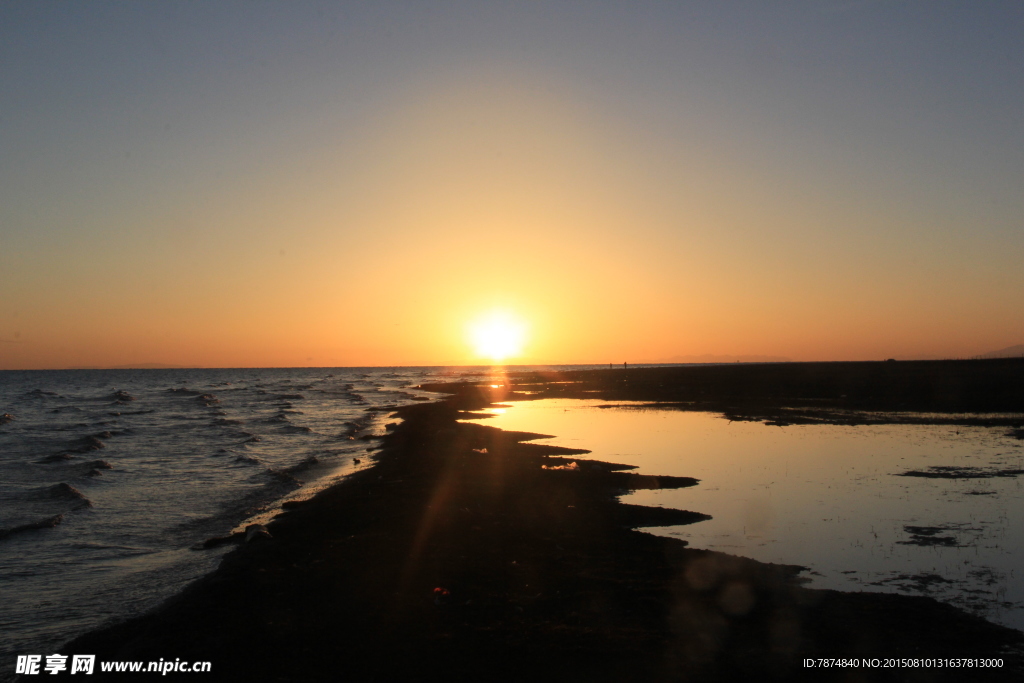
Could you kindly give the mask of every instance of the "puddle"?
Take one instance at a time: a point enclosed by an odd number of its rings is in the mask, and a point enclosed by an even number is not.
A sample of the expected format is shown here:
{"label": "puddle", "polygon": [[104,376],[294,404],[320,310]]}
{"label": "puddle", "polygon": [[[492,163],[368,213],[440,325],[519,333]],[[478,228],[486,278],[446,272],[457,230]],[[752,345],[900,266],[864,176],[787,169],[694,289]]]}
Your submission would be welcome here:
{"label": "puddle", "polygon": [[[711,515],[713,519],[686,526],[653,528],[646,531],[685,539],[691,547],[711,549],[765,561],[807,566],[811,587],[926,594],[1014,628],[1024,629],[1024,576],[1016,576],[1024,544],[1024,477],[1013,476],[1024,468],[1024,447],[1003,428],[917,425],[808,425],[768,426],[762,423],[730,422],[716,414],[630,407],[621,402],[558,399],[521,402],[493,410],[484,423],[509,430],[540,432],[559,436],[534,442],[592,450],[588,458],[637,465],[639,473],[697,477],[698,486],[676,490],[641,490],[623,497],[625,503],[678,508]],[[960,476],[905,476],[910,472],[955,474]]]}

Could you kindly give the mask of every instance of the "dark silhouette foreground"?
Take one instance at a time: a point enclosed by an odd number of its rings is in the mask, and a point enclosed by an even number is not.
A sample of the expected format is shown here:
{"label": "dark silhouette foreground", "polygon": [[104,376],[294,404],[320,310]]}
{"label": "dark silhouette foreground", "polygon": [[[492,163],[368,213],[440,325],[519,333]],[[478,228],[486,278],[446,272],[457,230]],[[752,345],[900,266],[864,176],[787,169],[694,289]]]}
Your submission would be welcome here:
{"label": "dark silhouette foreground", "polygon": [[[1023,635],[927,598],[805,589],[796,578],[799,570],[686,547],[683,542],[633,531],[633,527],[699,522],[700,513],[620,505],[614,496],[629,488],[689,486],[694,479],[634,475],[625,466],[574,459],[577,451],[529,444],[531,436],[455,420],[497,398],[512,398],[527,384],[541,395],[571,395],[575,390],[620,399],[683,401],[747,411],[748,416],[793,408],[861,410],[869,405],[994,406],[1018,411],[1023,363],[1000,366],[996,372],[961,367],[920,372],[889,363],[873,378],[847,364],[722,367],[705,375],[678,369],[639,369],[515,376],[499,389],[465,383],[440,387],[453,394],[444,402],[399,408],[402,423],[386,438],[377,464],[289,511],[230,554],[218,570],[151,614],[84,636],[64,647],[64,653],[96,653],[101,660],[210,660],[214,670],[202,680],[259,681],[499,681],[1019,680]],[[946,657],[1003,658],[1003,669],[869,668],[805,669],[802,660],[816,657],[899,658]],[[915,386],[925,375],[936,381],[927,387]]]}

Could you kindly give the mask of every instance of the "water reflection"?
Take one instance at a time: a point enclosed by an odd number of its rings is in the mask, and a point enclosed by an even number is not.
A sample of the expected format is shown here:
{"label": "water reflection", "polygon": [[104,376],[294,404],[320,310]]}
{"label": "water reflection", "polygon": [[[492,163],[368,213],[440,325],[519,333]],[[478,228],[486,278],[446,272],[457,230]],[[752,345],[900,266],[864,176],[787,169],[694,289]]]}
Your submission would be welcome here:
{"label": "water reflection", "polygon": [[1019,513],[1024,512],[1024,475],[959,478],[896,476],[915,471],[993,472],[1024,469],[1023,442],[1007,436],[1005,428],[905,425],[844,426],[824,425],[767,426],[761,423],[731,422],[715,414],[652,409],[641,410],[595,400],[544,400],[523,402],[495,413],[486,423],[504,429],[558,434],[555,438],[536,442],[593,450],[589,458],[637,465],[640,473],[698,477],[699,486],[677,490],[643,490],[624,497],[625,502],[685,509],[712,515],[711,520],[688,526],[649,529],[653,533],[686,539],[692,547],[712,549],[766,561],[807,566],[812,587],[925,594],[958,605],[1014,628],[1024,628],[1024,578],[1017,575],[1024,535]]}

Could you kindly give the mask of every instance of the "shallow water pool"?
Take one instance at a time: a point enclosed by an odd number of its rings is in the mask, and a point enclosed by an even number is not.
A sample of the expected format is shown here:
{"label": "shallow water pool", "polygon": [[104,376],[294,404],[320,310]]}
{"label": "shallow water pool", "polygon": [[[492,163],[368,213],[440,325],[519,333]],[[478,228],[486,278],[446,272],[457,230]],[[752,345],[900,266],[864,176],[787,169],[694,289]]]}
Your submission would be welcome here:
{"label": "shallow water pool", "polygon": [[[811,587],[924,594],[959,606],[1001,624],[1024,630],[1024,579],[1020,555],[1024,545],[1024,476],[990,476],[999,471],[1024,469],[1024,443],[1006,435],[1006,428],[911,425],[842,426],[832,425],[767,426],[756,422],[731,422],[717,414],[653,408],[594,400],[537,400],[496,409],[484,423],[505,429],[558,435],[538,442],[592,450],[587,458],[636,465],[640,473],[697,477],[701,483],[687,489],[638,491],[622,497],[628,503],[686,509],[711,515],[713,519],[686,526],[650,528],[648,532],[685,539],[692,547],[716,550],[764,561],[805,566]],[[897,475],[911,471],[934,473],[948,467],[982,476],[955,479]]]}

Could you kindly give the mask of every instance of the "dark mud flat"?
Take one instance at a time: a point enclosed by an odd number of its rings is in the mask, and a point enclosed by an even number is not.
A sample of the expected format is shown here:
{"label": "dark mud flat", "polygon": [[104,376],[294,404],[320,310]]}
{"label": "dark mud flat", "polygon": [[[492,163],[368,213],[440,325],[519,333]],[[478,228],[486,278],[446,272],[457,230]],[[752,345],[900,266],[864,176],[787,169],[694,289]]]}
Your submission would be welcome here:
{"label": "dark mud flat", "polygon": [[[653,368],[509,373],[507,384],[495,398],[522,400],[546,398],[600,398],[610,400],[655,401],[662,405],[674,403],[681,409],[716,411],[738,420],[763,420],[779,424],[812,423],[853,424],[956,424],[986,426],[1006,425],[1013,428],[1012,434],[1024,437],[1024,358],[974,360],[733,364]],[[444,392],[473,393],[474,389],[463,383],[430,387]],[[1018,413],[1013,417],[990,413]]]}
{"label": "dark mud flat", "polygon": [[[214,671],[203,680],[254,681],[431,681],[435,680],[566,681],[691,681],[806,680],[868,681],[1021,680],[1024,636],[928,598],[812,590],[800,586],[799,569],[687,548],[681,541],[640,533],[634,527],[697,522],[701,513],[620,505],[614,496],[629,488],[689,486],[694,479],[632,475],[624,466],[574,459],[579,452],[527,443],[534,436],[455,421],[466,410],[478,409],[504,391],[463,384],[446,387],[454,395],[445,402],[401,408],[402,421],[386,438],[377,465],[294,507],[269,525],[270,538],[260,534],[225,557],[221,568],[151,614],[82,637],[62,648],[64,654],[93,653],[101,660],[210,660]],[[1003,669],[804,669],[804,657],[902,658],[942,657],[1003,658]],[[110,674],[110,680],[132,680],[129,674]]]}

